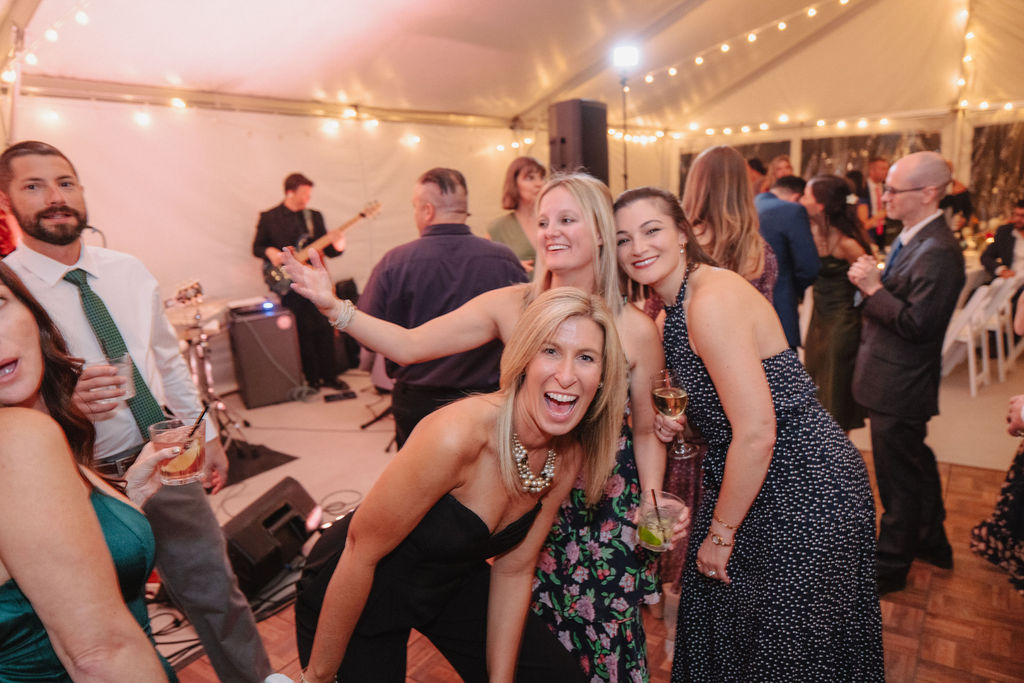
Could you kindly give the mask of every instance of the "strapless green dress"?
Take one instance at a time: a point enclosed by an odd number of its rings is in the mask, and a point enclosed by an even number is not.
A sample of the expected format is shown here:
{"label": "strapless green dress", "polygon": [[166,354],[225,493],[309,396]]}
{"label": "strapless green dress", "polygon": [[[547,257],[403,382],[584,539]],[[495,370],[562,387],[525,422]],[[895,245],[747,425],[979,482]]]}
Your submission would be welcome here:
{"label": "strapless green dress", "polygon": [[[105,540],[114,562],[122,595],[131,613],[147,634],[151,636],[148,614],[144,598],[145,585],[154,564],[155,541],[146,517],[129,504],[93,489],[90,495],[90,501],[100,524]],[[0,586],[0,683],[37,681],[67,682],[71,679],[56,655],[44,627],[27,598],[13,579]],[[173,669],[161,656],[161,660],[170,681],[177,682]],[[75,567],[68,567],[67,571],[76,571]]]}

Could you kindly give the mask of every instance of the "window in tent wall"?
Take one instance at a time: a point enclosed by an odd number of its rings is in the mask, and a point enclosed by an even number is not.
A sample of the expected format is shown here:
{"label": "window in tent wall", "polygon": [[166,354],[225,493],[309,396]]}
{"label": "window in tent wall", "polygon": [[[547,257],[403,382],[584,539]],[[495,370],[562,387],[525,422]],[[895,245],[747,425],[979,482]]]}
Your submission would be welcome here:
{"label": "window in tent wall", "polygon": [[801,166],[803,178],[810,178],[816,175],[831,174],[843,176],[851,170],[858,170],[866,174],[869,159],[877,156],[892,161],[914,152],[930,150],[941,150],[941,134],[937,132],[917,131],[879,135],[863,135],[807,139],[802,140],[802,151]]}
{"label": "window in tent wall", "polygon": [[971,185],[972,201],[979,220],[993,233],[997,225],[1007,222],[1013,204],[1024,198],[1024,120],[1013,123],[974,127],[972,150]]}

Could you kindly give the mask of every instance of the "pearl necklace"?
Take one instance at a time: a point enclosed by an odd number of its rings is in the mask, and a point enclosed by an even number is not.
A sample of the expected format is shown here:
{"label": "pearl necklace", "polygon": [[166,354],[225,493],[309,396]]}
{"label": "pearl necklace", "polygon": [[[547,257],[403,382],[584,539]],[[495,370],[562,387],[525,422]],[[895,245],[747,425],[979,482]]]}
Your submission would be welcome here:
{"label": "pearl necklace", "polygon": [[512,433],[512,451],[518,473],[524,490],[528,493],[538,493],[549,487],[554,477],[557,452],[549,447],[543,467],[537,476],[532,473],[529,466],[527,449],[520,442],[517,434]]}

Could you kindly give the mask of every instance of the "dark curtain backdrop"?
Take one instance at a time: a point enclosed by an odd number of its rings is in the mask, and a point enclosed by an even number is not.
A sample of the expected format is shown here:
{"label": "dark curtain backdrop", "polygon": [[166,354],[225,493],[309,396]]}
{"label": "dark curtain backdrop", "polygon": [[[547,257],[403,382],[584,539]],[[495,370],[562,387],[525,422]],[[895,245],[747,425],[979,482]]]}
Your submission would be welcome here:
{"label": "dark curtain backdrop", "polygon": [[939,151],[941,147],[941,133],[919,131],[915,132],[808,139],[803,140],[801,167],[803,177],[808,179],[816,175],[828,174],[843,175],[852,170],[858,170],[866,174],[869,159],[876,156],[885,158],[891,162],[910,153],[929,150]]}
{"label": "dark curtain backdrop", "polygon": [[979,219],[984,222],[994,218],[1007,218],[1014,203],[1024,198],[1024,122],[993,125],[974,128],[972,151],[971,184],[970,188],[973,203]]}

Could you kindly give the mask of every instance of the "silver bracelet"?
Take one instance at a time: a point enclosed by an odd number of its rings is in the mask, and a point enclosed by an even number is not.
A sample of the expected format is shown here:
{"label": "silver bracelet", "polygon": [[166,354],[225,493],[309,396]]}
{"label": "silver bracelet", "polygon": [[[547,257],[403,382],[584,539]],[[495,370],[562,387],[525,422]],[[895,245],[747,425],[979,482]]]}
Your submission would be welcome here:
{"label": "silver bracelet", "polygon": [[[300,672],[300,677],[296,683],[310,683],[305,676],[305,672],[304,670]],[[330,683],[337,683],[337,677],[336,675],[331,679]]]}
{"label": "silver bracelet", "polygon": [[349,325],[356,311],[355,305],[353,304],[351,300],[346,299],[341,301],[341,309],[334,321],[330,321],[330,324],[337,330],[343,330]]}

